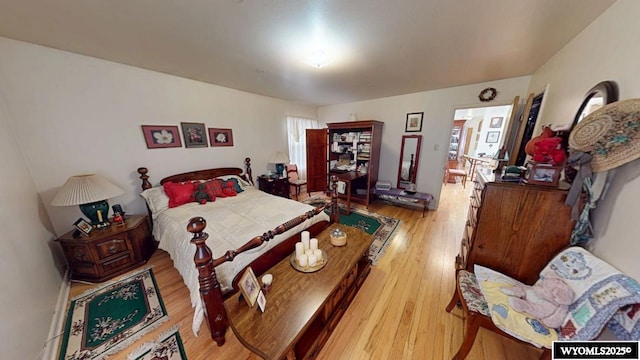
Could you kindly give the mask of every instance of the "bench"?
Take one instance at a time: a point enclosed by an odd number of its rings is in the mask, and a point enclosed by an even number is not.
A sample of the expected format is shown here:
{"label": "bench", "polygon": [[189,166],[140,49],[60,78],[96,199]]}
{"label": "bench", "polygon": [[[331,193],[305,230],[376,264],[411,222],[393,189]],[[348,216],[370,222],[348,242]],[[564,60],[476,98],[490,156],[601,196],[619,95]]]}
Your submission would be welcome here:
{"label": "bench", "polygon": [[373,188],[370,193],[377,196],[380,199],[395,205],[403,205],[416,207],[416,206],[422,209],[422,217],[424,217],[425,212],[428,207],[429,203],[433,200],[433,196],[430,194],[418,192],[411,194],[401,189],[393,188],[386,190]]}

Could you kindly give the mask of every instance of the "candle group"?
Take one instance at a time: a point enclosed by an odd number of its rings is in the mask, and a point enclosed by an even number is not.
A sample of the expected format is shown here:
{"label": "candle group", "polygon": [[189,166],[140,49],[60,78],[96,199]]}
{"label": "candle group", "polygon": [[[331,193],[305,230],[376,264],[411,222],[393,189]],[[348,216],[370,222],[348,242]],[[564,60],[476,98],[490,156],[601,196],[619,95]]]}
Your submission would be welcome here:
{"label": "candle group", "polygon": [[318,247],[318,238],[310,238],[310,235],[308,231],[302,231],[301,234],[301,241],[295,244],[295,250],[296,260],[298,265],[303,268],[308,266],[312,267],[322,263],[324,260],[322,255],[322,251]]}

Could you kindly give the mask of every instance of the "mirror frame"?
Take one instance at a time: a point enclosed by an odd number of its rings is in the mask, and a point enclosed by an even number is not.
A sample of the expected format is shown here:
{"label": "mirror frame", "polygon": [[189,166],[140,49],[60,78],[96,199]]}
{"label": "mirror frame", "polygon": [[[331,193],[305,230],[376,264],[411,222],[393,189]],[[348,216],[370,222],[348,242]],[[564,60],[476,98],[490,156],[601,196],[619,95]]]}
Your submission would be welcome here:
{"label": "mirror frame", "polygon": [[603,101],[604,105],[606,105],[613,102],[618,101],[618,88],[616,82],[612,81],[602,81],[589,90],[586,94],[575,116],[572,124],[571,129],[579,122],[580,116],[592,97],[599,93],[603,93]]}
{"label": "mirror frame", "polygon": [[416,139],[417,143],[415,155],[413,163],[414,164],[412,173],[411,173],[409,181],[410,182],[416,183],[417,171],[419,162],[421,145],[422,135],[403,135],[402,138],[399,166],[398,165],[397,188],[400,189],[404,189],[405,187],[401,185],[402,162],[404,157],[405,141],[408,139]]}

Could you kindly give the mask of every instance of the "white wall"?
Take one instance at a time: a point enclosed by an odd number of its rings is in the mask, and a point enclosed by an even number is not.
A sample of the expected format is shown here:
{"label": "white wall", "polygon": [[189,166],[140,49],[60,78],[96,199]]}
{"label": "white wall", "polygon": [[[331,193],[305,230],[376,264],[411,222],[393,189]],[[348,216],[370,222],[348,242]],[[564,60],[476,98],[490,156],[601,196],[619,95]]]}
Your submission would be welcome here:
{"label": "white wall", "polygon": [[11,118],[5,106],[3,92],[0,86],[0,155],[0,189],[0,279],[3,289],[0,298],[0,346],[3,359],[36,359],[46,339],[62,280],[61,272],[54,263],[51,226],[36,187],[27,167],[10,125]]}
{"label": "white wall", "polygon": [[[614,80],[618,83],[621,100],[640,97],[640,28],[637,16],[640,12],[640,2],[633,0],[619,0],[558,53],[538,71],[532,77],[530,88],[537,89],[548,83],[549,89],[545,96],[544,112],[537,124],[560,124],[572,121],[587,91],[597,83],[606,80]],[[640,231],[640,224],[637,216],[640,212],[640,161],[635,161],[618,169],[608,192],[593,212],[593,223],[596,233],[596,240],[593,245],[593,252],[636,279],[640,279],[640,268],[637,262],[640,245],[637,235]]]}
{"label": "white wall", "polygon": [[491,102],[491,106],[511,104],[515,95],[525,96],[529,84],[530,76],[509,79],[404,95],[365,101],[322,107],[318,109],[319,123],[348,121],[350,113],[355,113],[360,120],[370,119],[384,121],[379,176],[379,180],[387,180],[396,184],[400,152],[402,134],[415,135],[419,133],[405,133],[406,113],[424,112],[424,119],[421,133],[423,137],[416,184],[419,192],[431,193],[436,199],[430,205],[431,210],[437,208],[440,195],[444,171],[446,151],[452,129],[455,109],[479,107],[490,105],[478,101],[478,95],[485,87],[495,87],[498,91],[497,99]]}
{"label": "white wall", "polygon": [[[313,118],[317,116],[315,108],[115,63],[7,39],[0,37],[0,84],[12,121],[14,139],[20,144],[37,190],[41,195],[56,234],[60,235],[72,228],[72,222],[82,215],[77,207],[56,208],[48,205],[56,192],[70,175],[88,173],[100,173],[124,189],[126,193],[109,201],[122,204],[128,213],[145,213],[145,206],[139,195],[140,183],[136,169],[141,166],[148,167],[152,183],[156,184],[162,177],[184,171],[225,166],[243,167],[245,157],[251,157],[255,176],[265,172],[268,159],[278,150],[287,151],[285,118],[287,114]],[[227,147],[147,149],[140,125],[179,125],[182,122],[200,122],[209,127],[232,128],[235,146]]]}

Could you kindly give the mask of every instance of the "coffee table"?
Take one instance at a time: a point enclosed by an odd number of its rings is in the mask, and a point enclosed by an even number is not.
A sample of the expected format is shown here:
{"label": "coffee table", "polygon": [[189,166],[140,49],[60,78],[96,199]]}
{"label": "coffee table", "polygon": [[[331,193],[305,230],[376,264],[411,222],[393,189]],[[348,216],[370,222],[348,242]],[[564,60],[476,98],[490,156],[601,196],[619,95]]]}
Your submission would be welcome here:
{"label": "coffee table", "polygon": [[[251,308],[235,294],[224,302],[230,325],[238,339],[249,349],[265,359],[307,359],[315,357],[328,338],[370,271],[370,263],[367,252],[374,238],[358,229],[338,224],[333,224],[317,236],[320,248],[327,253],[328,263],[319,271],[311,273],[299,272],[293,268],[288,257],[267,271],[273,275],[273,285],[266,295],[267,301],[264,314],[255,306]],[[330,244],[329,234],[337,226],[347,234],[347,245],[340,247],[335,247]]]}

